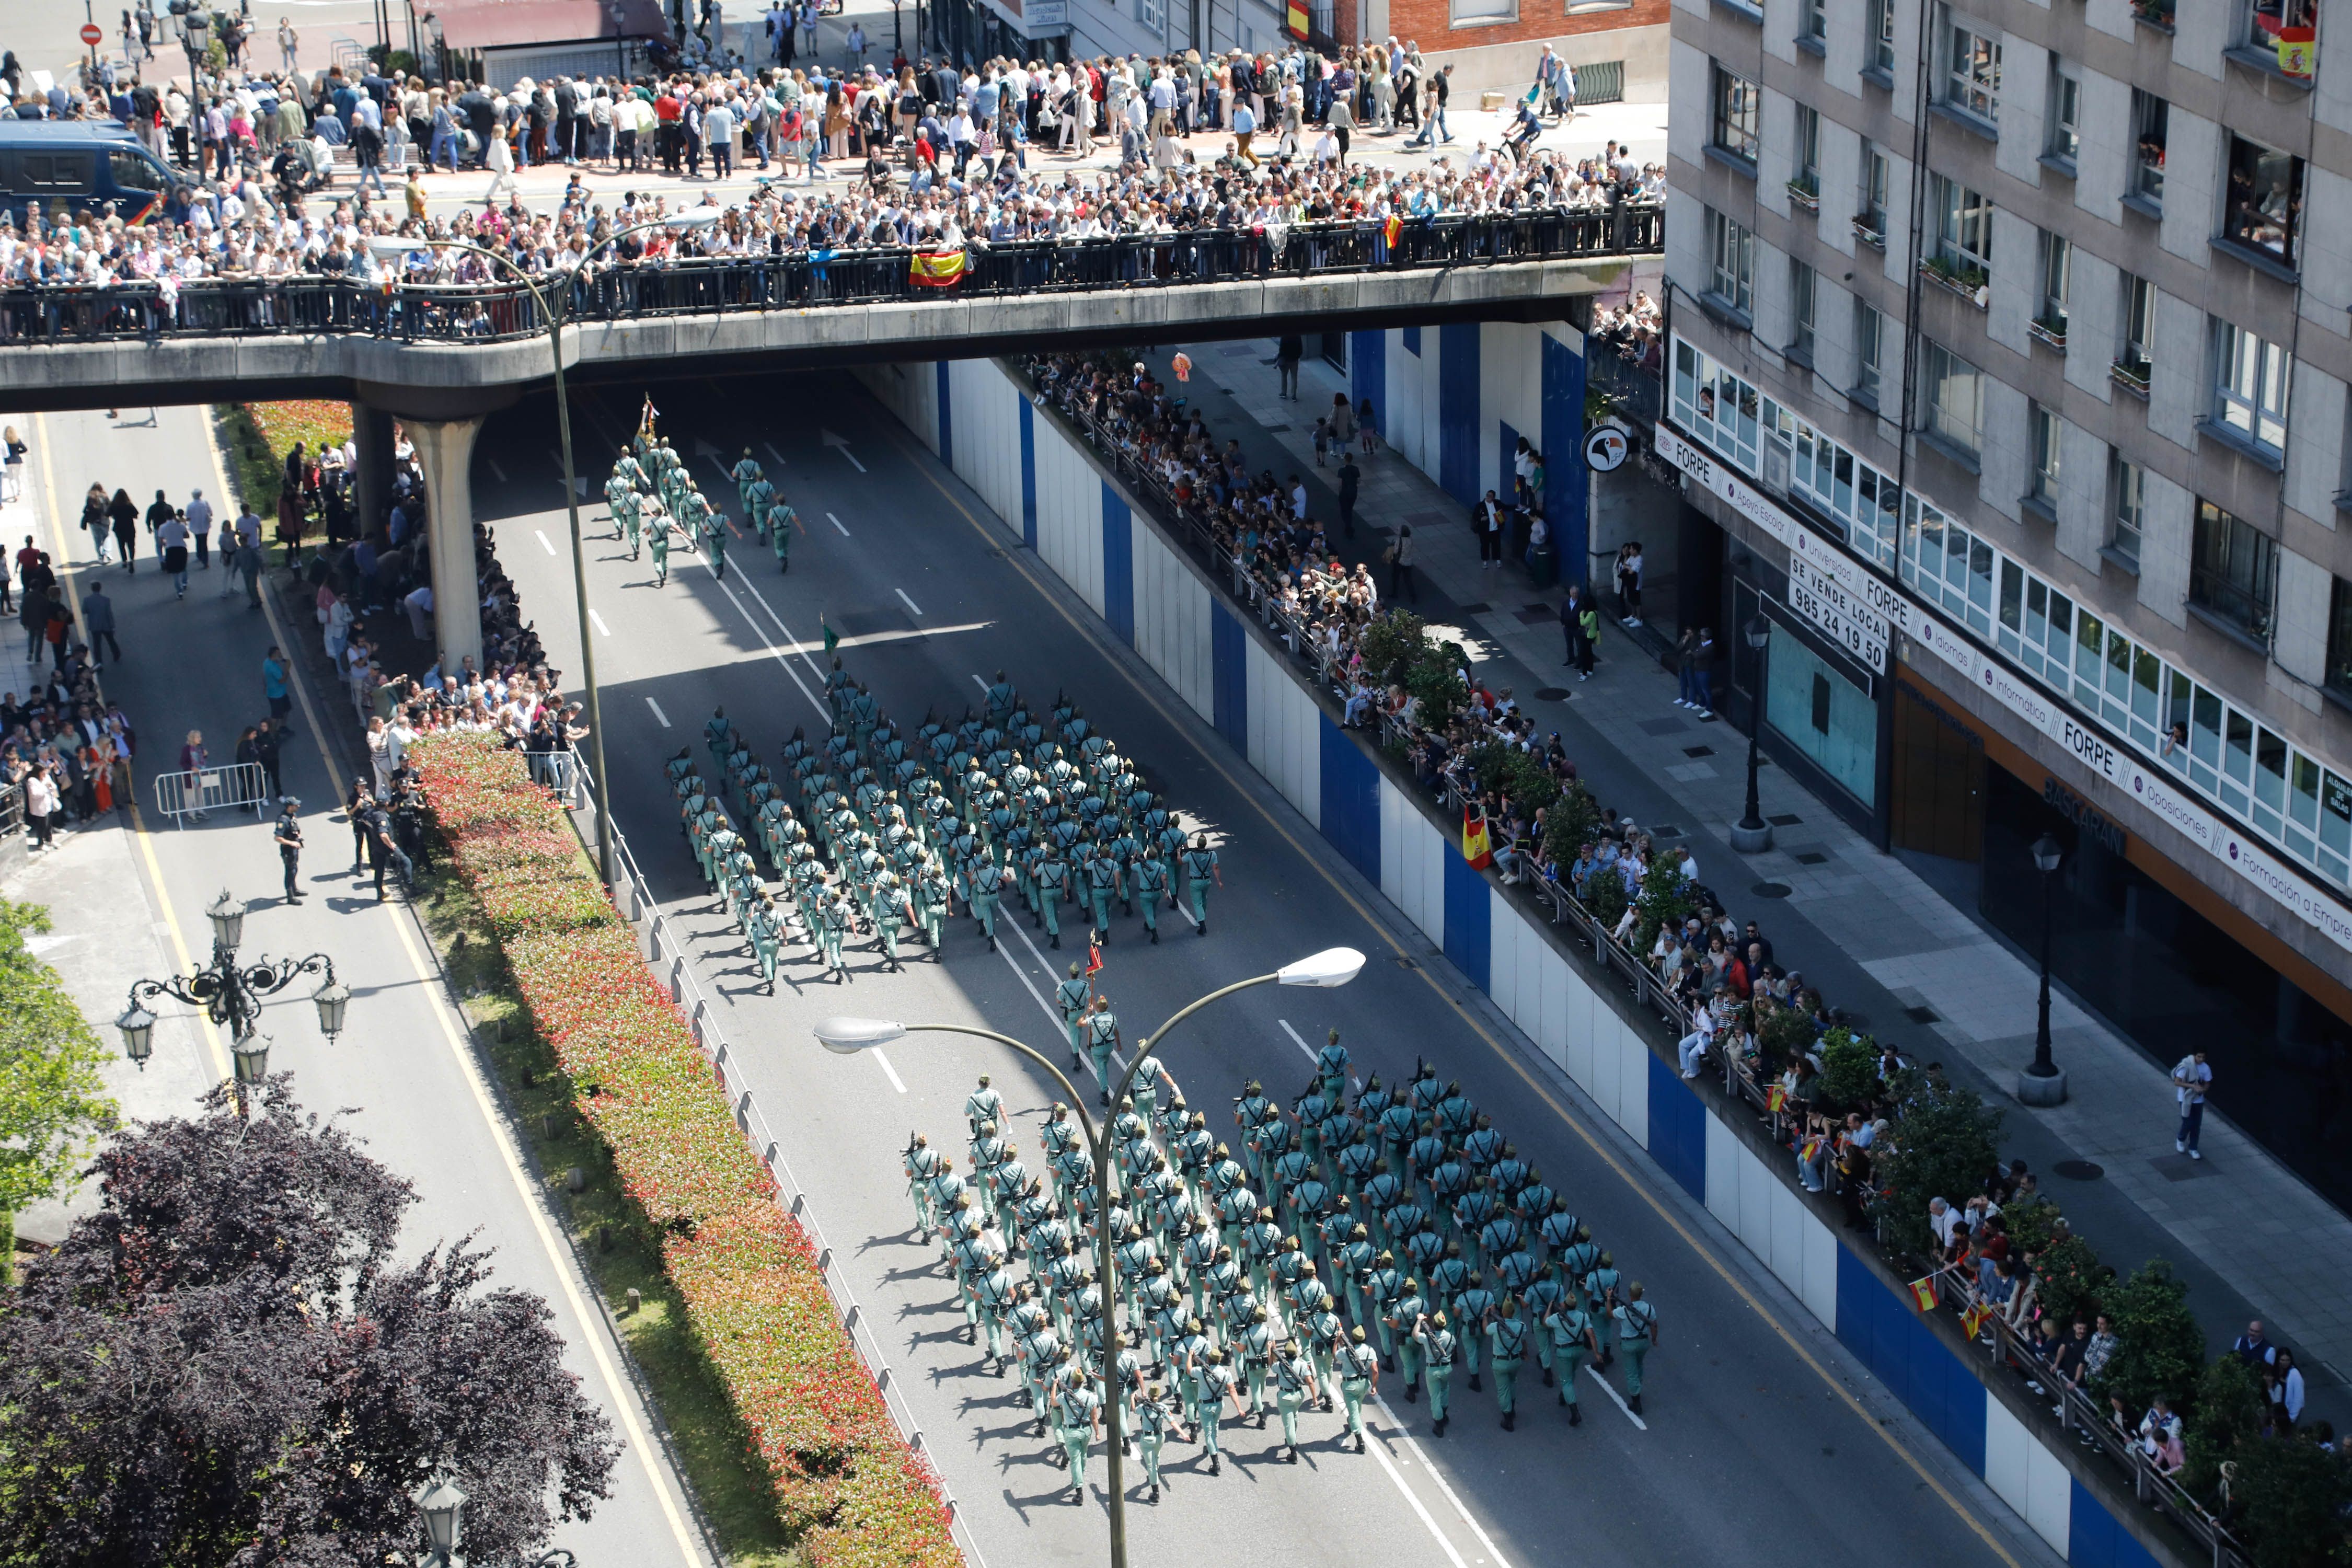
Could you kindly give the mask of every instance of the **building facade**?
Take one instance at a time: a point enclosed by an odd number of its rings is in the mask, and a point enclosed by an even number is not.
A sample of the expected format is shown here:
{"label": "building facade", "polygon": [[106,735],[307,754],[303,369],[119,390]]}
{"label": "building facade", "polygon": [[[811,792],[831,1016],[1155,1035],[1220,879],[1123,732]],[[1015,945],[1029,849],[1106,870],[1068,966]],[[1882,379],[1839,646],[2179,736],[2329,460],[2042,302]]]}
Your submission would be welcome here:
{"label": "building facade", "polygon": [[1674,0],[1667,266],[1672,323],[1656,448],[1722,535],[1726,619],[1773,623],[1768,659],[1743,654],[1736,683],[1776,756],[1837,809],[2030,949],[2039,939],[2043,898],[2027,848],[2045,830],[2068,849],[2054,894],[2059,977],[2168,1064],[2190,1047],[2215,1052],[2230,1113],[2342,1202],[2352,1191],[2352,474],[2347,468],[2352,319],[2352,51],[2334,45],[2312,0]]}

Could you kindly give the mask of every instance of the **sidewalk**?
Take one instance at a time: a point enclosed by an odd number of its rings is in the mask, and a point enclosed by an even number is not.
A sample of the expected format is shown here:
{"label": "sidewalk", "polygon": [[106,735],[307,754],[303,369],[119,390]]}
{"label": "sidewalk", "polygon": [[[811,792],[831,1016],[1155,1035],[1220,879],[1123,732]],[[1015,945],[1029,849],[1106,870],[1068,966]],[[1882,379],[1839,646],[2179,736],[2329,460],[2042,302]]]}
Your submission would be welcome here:
{"label": "sidewalk", "polygon": [[[1688,841],[1707,880],[1772,937],[1780,958],[1881,1039],[1946,1066],[2004,1111],[2003,1158],[2023,1157],[2103,1259],[2126,1273],[2156,1255],[2173,1259],[2216,1353],[2256,1317],[2311,1370],[2313,1412],[2345,1425],[2352,1356],[2352,1221],[2224,1119],[2209,1114],[2200,1163],[2164,1148],[2175,1117],[2168,1068],[2062,995],[2053,996],[2053,1049],[2070,1073],[2070,1101],[2047,1111],[2021,1108],[2010,1095],[2015,1069],[2032,1057],[2037,973],[1976,918],[1854,831],[1776,767],[1762,771],[1759,802],[1779,830],[1773,849],[1750,858],[1734,855],[1726,835],[1744,808],[1744,734],[1675,706],[1675,679],[1612,624],[1603,626],[1601,665],[1590,682],[1562,687],[1557,588],[1538,594],[1519,571],[1481,572],[1462,508],[1426,476],[1384,449],[1360,485],[1358,539],[1339,543],[1348,561],[1373,561],[1399,518],[1415,527],[1423,613],[1441,634],[1457,626],[1490,684],[1509,688],[1541,727],[1557,730],[1597,796],[1665,840]],[[1313,357],[1302,368],[1299,403],[1279,402],[1270,342],[1194,345],[1193,398],[1219,442],[1238,436],[1252,467],[1307,475],[1319,517],[1337,515],[1329,471],[1314,468],[1310,425],[1297,416],[1348,389],[1343,374]],[[2063,1160],[2091,1161],[2105,1173],[2080,1183],[2055,1174]],[[1786,887],[1785,898],[1747,891],[1759,883]]]}

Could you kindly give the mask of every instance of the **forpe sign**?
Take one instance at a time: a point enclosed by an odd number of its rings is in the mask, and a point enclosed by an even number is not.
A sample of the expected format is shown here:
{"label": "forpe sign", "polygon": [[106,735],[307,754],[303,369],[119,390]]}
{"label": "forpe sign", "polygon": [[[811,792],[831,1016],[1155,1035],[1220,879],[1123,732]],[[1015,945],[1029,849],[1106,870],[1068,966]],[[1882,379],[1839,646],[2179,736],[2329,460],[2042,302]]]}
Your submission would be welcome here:
{"label": "forpe sign", "polygon": [[1583,442],[1583,455],[1589,468],[1596,472],[1611,472],[1621,467],[1631,454],[1631,443],[1628,434],[1622,426],[1612,424],[1603,424],[1590,429]]}

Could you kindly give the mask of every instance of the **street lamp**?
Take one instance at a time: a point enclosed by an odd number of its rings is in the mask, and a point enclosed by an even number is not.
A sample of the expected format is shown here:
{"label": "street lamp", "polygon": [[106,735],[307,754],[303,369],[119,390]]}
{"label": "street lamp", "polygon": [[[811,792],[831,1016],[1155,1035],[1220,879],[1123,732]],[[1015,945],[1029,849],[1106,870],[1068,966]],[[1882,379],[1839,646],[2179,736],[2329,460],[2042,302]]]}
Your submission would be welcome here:
{"label": "street lamp", "polygon": [[199,5],[193,5],[179,17],[181,36],[190,66],[192,109],[190,130],[190,149],[199,179],[203,174],[204,153],[201,130],[205,111],[202,70],[208,46],[212,16]]}
{"label": "street lamp", "polygon": [[2021,1104],[2048,1108],[2063,1102],[2066,1098],[2066,1075],[2053,1064],[2051,1030],[2051,964],[2055,875],[2063,858],[2063,847],[2045,830],[2031,847],[2030,854],[2042,879],[2042,899],[2037,1031],[2033,1061],[2019,1072],[2016,1093]]}
{"label": "street lamp", "polygon": [[[1111,1568],[1127,1568],[1120,1411],[1117,1390],[1108,1385],[1120,1349],[1113,1239],[1108,1221],[1111,1197],[1109,1149],[1084,1104],[1084,1099],[1061,1068],[1043,1054],[1012,1037],[979,1027],[942,1025],[906,1025],[892,1020],[855,1017],[829,1017],[819,1021],[813,1031],[821,1046],[837,1055],[852,1055],[886,1045],[914,1033],[960,1034],[992,1040],[1034,1061],[1060,1086],[1078,1117],[1093,1163],[1097,1199],[1097,1266],[1105,1308],[1103,1365],[1106,1378]],[[1237,992],[1265,984],[1327,989],[1349,984],[1364,967],[1365,954],[1351,948],[1333,948],[1304,958],[1275,973],[1255,976],[1209,993],[1181,1008],[1156,1032],[1139,1038],[1117,1086],[1105,1084],[1110,1094],[1105,1125],[1117,1117],[1132,1094],[1135,1068],[1179,1023],[1209,1004]]]}
{"label": "street lamp", "polygon": [[1761,816],[1758,786],[1759,738],[1765,714],[1771,625],[1760,611],[1742,627],[1742,635],[1757,658],[1757,676],[1751,710],[1747,766],[1747,787],[1744,816],[1732,831],[1731,843],[1737,852],[1752,855],[1771,847],[1772,827]]}
{"label": "street lamp", "polygon": [[[465,1559],[457,1552],[462,1537],[462,1512],[469,1500],[445,1468],[437,1470],[410,1497],[424,1520],[430,1555],[413,1561],[415,1568],[464,1568]],[[555,1547],[530,1560],[529,1568],[576,1568],[576,1558],[570,1550]]]}
{"label": "street lamp", "polygon": [[[609,889],[617,878],[611,823],[610,783],[606,769],[600,690],[596,679],[574,466],[562,333],[564,322],[560,308],[553,305],[527,271],[500,252],[467,243],[399,236],[370,237],[368,247],[381,261],[425,248],[454,248],[478,256],[507,270],[529,290],[547,323],[558,409],[562,479],[570,525],[579,638],[596,786],[600,792],[596,819],[599,866],[603,880]],[[716,224],[722,209],[710,206],[696,208],[618,230],[582,257],[580,266],[584,268],[590,258],[629,235],[660,227],[680,232]],[[558,302],[570,299],[568,287],[556,292]]]}
{"label": "street lamp", "polygon": [[225,889],[205,911],[214,928],[215,942],[211,962],[191,973],[164,980],[142,979],[131,983],[126,1007],[115,1021],[126,1057],[142,1070],[152,1054],[152,1032],[157,1019],[142,1004],[163,994],[202,1008],[212,1023],[230,1028],[239,1114],[249,1114],[249,1091],[261,1084],[267,1076],[268,1045],[257,1029],[263,998],[285,990],[299,975],[323,974],[324,982],[312,996],[321,1031],[331,1044],[343,1030],[351,993],[336,979],[331,960],[323,954],[271,962],[265,956],[255,964],[240,967],[236,955],[247,906]]}

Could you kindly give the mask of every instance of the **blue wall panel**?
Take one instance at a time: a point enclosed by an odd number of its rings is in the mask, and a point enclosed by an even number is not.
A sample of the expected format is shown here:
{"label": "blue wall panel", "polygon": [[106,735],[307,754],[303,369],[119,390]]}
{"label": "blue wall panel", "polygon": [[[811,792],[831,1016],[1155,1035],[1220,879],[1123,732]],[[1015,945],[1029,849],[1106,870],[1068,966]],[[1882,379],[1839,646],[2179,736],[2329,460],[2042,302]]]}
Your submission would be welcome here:
{"label": "blue wall panel", "polygon": [[1471,868],[1462,856],[1458,838],[1450,837],[1445,846],[1444,898],[1444,953],[1476,987],[1486,991],[1491,982],[1491,933],[1492,904],[1489,887],[1479,871]]}
{"label": "blue wall panel", "polygon": [[1669,1063],[1654,1054],[1648,1056],[1649,1068],[1647,1147],[1654,1160],[1691,1194],[1704,1204],[1706,1194],[1706,1112],[1702,1102]]}
{"label": "blue wall panel", "polygon": [[2155,1558],[2137,1539],[2118,1524],[2104,1505],[2084,1488],[2080,1480],[2071,1478],[2071,1515],[2067,1560],[2074,1568],[2155,1568]]}
{"label": "blue wall panel", "polygon": [[1354,868],[1377,886],[1381,878],[1381,847],[1379,773],[1375,762],[1327,714],[1318,713],[1320,731],[1320,825],[1322,833]]}
{"label": "blue wall panel", "polygon": [[1386,356],[1387,334],[1385,331],[1360,331],[1350,333],[1349,354],[1351,395],[1360,406],[1368,398],[1373,402],[1376,412],[1385,407],[1388,401]]}
{"label": "blue wall panel", "polygon": [[1423,351],[1422,328],[1416,325],[1400,329],[1400,339],[1402,347],[1415,357],[1421,357]]}
{"label": "blue wall panel", "polygon": [[1585,365],[1583,357],[1547,333],[1541,340],[1540,391],[1542,430],[1537,443],[1545,458],[1544,511],[1559,559],[1562,583],[1583,581],[1589,569],[1588,472],[1580,453],[1585,426]]}
{"label": "blue wall panel", "polygon": [[1987,1392],[1982,1384],[1917,1313],[1907,1297],[1884,1285],[1853,1251],[1841,1244],[1838,1254],[1837,1335],[1934,1435],[1979,1475],[1984,1474],[1987,1437]]}
{"label": "blue wall panel", "polygon": [[1134,640],[1133,520],[1130,508],[1116,493],[1107,479],[1101,485],[1102,563],[1105,619],[1120,639],[1132,647]]}
{"label": "blue wall panel", "polygon": [[942,462],[952,470],[954,465],[952,434],[950,383],[950,362],[942,360],[937,363],[937,414],[939,438],[939,453]]}
{"label": "blue wall panel", "polygon": [[[1497,446],[1498,455],[1496,491],[1499,499],[1507,506],[1514,502],[1516,478],[1514,463],[1519,433],[1507,420],[1497,419]],[[1506,548],[1509,543],[1509,530],[1506,527]]]}
{"label": "blue wall panel", "polygon": [[1213,721],[1214,728],[1246,756],[1248,746],[1246,634],[1238,619],[1221,598],[1211,602],[1213,675]]}
{"label": "blue wall panel", "polygon": [[1480,417],[1480,340],[1477,323],[1444,324],[1439,330],[1440,345],[1438,430],[1439,437],[1439,480],[1444,489],[1466,508],[1480,500],[1478,439]]}
{"label": "blue wall panel", "polygon": [[1024,544],[1033,550],[1036,548],[1038,534],[1038,513],[1034,416],[1034,407],[1027,397],[1017,399],[1022,470],[1022,529]]}

